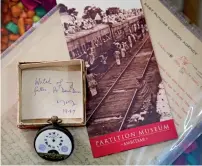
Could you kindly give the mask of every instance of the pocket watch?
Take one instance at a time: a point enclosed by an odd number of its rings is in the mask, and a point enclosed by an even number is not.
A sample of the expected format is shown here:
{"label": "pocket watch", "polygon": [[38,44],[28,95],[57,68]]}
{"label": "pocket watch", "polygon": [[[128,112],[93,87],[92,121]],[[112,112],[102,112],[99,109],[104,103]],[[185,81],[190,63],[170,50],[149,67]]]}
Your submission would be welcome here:
{"label": "pocket watch", "polygon": [[72,154],[74,147],[74,143],[72,134],[65,128],[60,126],[59,124],[63,121],[56,116],[54,116],[46,122],[50,123],[51,124],[39,130],[37,134],[36,135],[34,142],[34,147],[37,154],[42,158],[46,160],[55,161],[60,161],[66,159]]}

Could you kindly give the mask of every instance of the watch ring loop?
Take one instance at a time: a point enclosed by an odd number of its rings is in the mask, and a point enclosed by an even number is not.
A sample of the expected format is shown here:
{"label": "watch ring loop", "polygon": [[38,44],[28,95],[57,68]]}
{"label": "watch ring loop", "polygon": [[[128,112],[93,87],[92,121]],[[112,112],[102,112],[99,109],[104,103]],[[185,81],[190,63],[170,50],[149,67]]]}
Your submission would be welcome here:
{"label": "watch ring loop", "polygon": [[47,123],[54,124],[58,124],[62,122],[62,119],[60,119],[56,116],[52,116],[51,118],[47,120]]}

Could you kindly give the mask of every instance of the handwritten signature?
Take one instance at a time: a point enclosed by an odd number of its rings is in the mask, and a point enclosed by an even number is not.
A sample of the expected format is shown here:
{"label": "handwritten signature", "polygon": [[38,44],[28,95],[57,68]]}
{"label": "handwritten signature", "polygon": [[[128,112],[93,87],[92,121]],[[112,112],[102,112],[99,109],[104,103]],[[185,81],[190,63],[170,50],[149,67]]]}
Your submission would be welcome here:
{"label": "handwritten signature", "polygon": [[57,104],[62,104],[62,106],[65,106],[69,104],[70,106],[70,108],[63,108],[63,113],[66,114],[74,114],[76,110],[75,109],[76,103],[72,100],[57,100]]}
{"label": "handwritten signature", "polygon": [[[75,90],[73,86],[73,82],[64,82],[64,81],[62,78],[60,81],[56,83],[57,85],[58,86],[54,86],[53,89],[53,93],[59,93],[57,92],[68,93],[80,93],[80,92]],[[62,83],[69,84],[69,87],[66,89],[64,88]]]}
{"label": "handwritten signature", "polygon": [[74,101],[72,100],[65,100],[67,101],[63,100],[57,100],[57,104],[61,104],[60,103],[64,106],[70,104],[70,105],[75,106],[76,105]]}

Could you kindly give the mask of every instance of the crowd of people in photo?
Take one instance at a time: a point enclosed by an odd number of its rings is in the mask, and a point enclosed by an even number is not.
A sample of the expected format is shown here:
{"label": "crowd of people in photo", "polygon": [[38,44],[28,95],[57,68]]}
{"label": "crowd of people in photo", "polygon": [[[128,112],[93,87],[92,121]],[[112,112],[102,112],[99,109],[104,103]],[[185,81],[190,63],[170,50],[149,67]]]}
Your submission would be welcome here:
{"label": "crowd of people in photo", "polygon": [[[119,10],[118,12],[109,14],[109,13],[101,11],[103,12],[101,12],[96,14],[94,18],[91,18],[90,16],[86,18],[78,18],[78,16],[73,13],[63,12],[63,15],[68,15],[68,19],[65,21],[63,25],[65,32],[66,35],[70,34],[74,34],[82,30],[87,30],[92,29],[98,24],[114,24],[125,21],[128,18],[142,14],[142,9],[132,9],[132,10],[125,11],[127,10]],[[92,7],[90,8],[94,8],[96,7]]]}
{"label": "crowd of people in photo", "polygon": [[[71,58],[84,59],[86,66],[91,69],[95,67],[94,63],[97,58],[96,55],[100,55],[97,57],[101,58],[101,60],[102,64],[106,64],[106,60],[108,56],[114,55],[117,65],[121,65],[121,57],[123,58],[125,57],[127,53],[129,53],[131,48],[135,45],[135,43],[143,38],[147,31],[146,23],[142,23],[139,21],[132,26],[134,27],[128,27],[128,34],[125,34],[125,33],[123,29],[119,30],[113,32],[115,37],[121,36],[122,40],[114,39],[112,40],[112,36],[109,33],[100,37],[98,37],[95,39],[91,41],[86,42],[83,46],[80,46],[70,51],[70,54]],[[106,67],[102,68],[105,72]],[[133,28],[133,31],[130,29]],[[109,48],[108,50],[106,49]]]}
{"label": "crowd of people in photo", "polygon": [[140,9],[136,9],[132,10],[128,10],[128,11],[123,10],[116,14],[112,14],[108,15],[105,13],[103,13],[103,17],[102,22],[105,23],[110,23],[114,24],[119,23],[124,21],[128,18],[142,14],[142,10]]}
{"label": "crowd of people in photo", "polygon": [[[85,60],[85,64],[88,71],[87,78],[88,86],[90,90],[91,94],[91,96],[93,96],[97,95],[97,85],[96,76],[99,75],[105,74],[109,67],[108,63],[110,64],[112,63],[107,59],[114,59],[116,65],[120,66],[123,60],[124,62],[124,58],[125,58],[132,55],[132,49],[137,43],[138,42],[142,40],[146,34],[147,30],[146,26],[145,21],[138,21],[137,23],[133,25],[134,30],[133,33],[130,27],[128,35],[122,35],[123,39],[121,40],[115,40],[112,44],[109,50],[107,51],[104,49],[99,49],[98,59],[98,63],[94,63],[96,59],[94,50],[91,46],[89,50],[89,53],[83,57],[81,58]],[[98,75],[94,72],[92,70],[94,66],[100,69],[101,69]],[[97,47],[99,47],[104,48],[103,44],[106,42],[100,42],[100,40],[96,46]],[[118,34],[122,32],[117,32],[119,31],[118,29],[116,33]]]}
{"label": "crowd of people in photo", "polygon": [[[63,20],[64,31],[67,38],[67,42],[71,59],[83,59],[87,73],[86,75],[87,93],[87,101],[98,97],[102,88],[98,89],[100,81],[108,71],[116,72],[117,68],[123,67],[124,62],[129,62],[134,55],[135,49],[139,49],[138,45],[140,45],[148,31],[142,9],[122,10],[113,6],[110,10],[104,12],[99,8],[88,6],[84,8],[84,14],[87,17],[78,18],[75,9],[76,8],[70,9],[74,12],[65,12],[63,13],[66,19]],[[144,125],[148,123],[152,123],[153,118],[156,121],[169,118],[168,112],[163,113],[160,109],[162,102],[162,95],[163,91],[155,89],[152,93],[150,89],[147,94],[149,97],[144,100],[138,111],[129,119],[129,123],[135,123],[140,125]],[[140,85],[139,88],[146,93],[148,86],[146,80],[138,80]],[[158,74],[154,74],[154,81],[158,82],[157,79]],[[89,11],[94,11],[92,19]],[[104,26],[99,24],[107,24]]]}
{"label": "crowd of people in photo", "polygon": [[[128,23],[126,27],[119,26],[121,27],[121,29],[113,30],[113,32],[109,32],[104,35],[94,35],[91,39],[91,41],[87,41],[82,45],[78,46],[69,52],[72,59],[83,59],[85,62],[85,66],[87,69],[87,82],[90,92],[91,96],[95,96],[98,94],[97,87],[98,84],[97,79],[98,77],[102,77],[102,75],[106,73],[112,63],[116,65],[120,66],[125,57],[132,55],[132,51],[131,51],[134,46],[138,41],[142,40],[147,31],[146,23],[143,17],[142,19],[137,21],[130,25]],[[94,19],[90,18],[86,18],[78,19],[73,13],[69,15],[67,20],[63,21],[64,31],[66,35],[73,34],[78,32],[82,30],[86,30],[94,28],[98,24],[112,24],[121,23],[130,18],[134,16],[138,16],[142,14],[142,9],[136,9],[125,11],[127,10],[119,10],[118,8],[118,12],[113,13],[105,12],[106,13],[101,12],[102,17],[97,13]],[[87,9],[90,10],[90,8]]]}
{"label": "crowd of people in photo", "polygon": [[72,34],[74,34],[81,31],[82,30],[88,30],[93,28],[97,25],[96,24],[95,20],[91,19],[92,18],[82,19],[82,21],[77,20],[77,19],[72,13],[71,17],[70,15],[68,21],[64,22],[63,26],[64,28],[65,35]]}

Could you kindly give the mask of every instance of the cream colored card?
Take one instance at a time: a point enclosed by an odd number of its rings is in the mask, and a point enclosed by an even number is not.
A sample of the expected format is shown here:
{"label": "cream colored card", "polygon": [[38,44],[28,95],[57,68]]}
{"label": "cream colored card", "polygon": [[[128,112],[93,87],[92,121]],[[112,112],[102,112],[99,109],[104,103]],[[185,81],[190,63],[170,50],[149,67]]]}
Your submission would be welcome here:
{"label": "cream colored card", "polygon": [[185,130],[184,125],[186,118],[188,114],[188,111],[193,110],[195,115],[200,112],[201,109],[195,110],[196,106],[200,104],[201,100],[202,92],[202,42],[187,29],[160,1],[142,0],[143,9],[145,13],[147,23],[156,57],[159,64],[160,71],[163,79],[170,106],[171,106],[173,116],[179,133],[181,133]]}
{"label": "cream colored card", "polygon": [[83,118],[83,96],[82,81],[78,81],[82,79],[82,71],[64,71],[42,70],[37,70],[31,69],[33,70],[22,70],[22,90],[21,94],[22,98],[21,109],[22,120],[31,119],[42,119],[49,118],[53,116],[57,116],[60,118]]}

